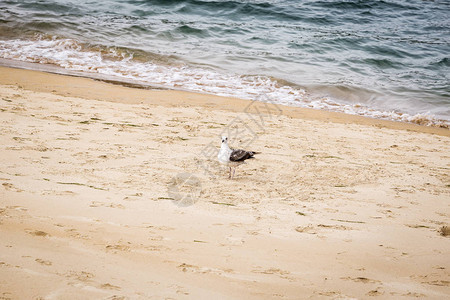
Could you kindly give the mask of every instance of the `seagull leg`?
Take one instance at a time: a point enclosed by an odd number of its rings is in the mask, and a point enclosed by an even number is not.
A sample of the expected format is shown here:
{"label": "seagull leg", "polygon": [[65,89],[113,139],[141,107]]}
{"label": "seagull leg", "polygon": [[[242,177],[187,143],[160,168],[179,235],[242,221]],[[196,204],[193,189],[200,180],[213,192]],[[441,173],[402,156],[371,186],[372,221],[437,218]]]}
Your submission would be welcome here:
{"label": "seagull leg", "polygon": [[231,175],[232,173],[231,174],[232,170],[231,165],[229,168],[229,178],[228,176],[229,180],[231,177]]}
{"label": "seagull leg", "polygon": [[231,177],[232,180],[233,178],[234,177],[236,168],[233,168],[233,173]]}

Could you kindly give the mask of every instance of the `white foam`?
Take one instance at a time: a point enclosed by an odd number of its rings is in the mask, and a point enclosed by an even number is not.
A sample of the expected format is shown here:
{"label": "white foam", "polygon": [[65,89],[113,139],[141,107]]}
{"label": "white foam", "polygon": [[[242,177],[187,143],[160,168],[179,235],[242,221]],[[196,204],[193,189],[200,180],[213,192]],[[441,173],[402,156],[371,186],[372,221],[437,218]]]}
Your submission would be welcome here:
{"label": "white foam", "polygon": [[133,57],[110,48],[105,48],[106,52],[94,51],[71,39],[45,38],[38,37],[34,40],[12,40],[0,41],[0,58],[10,59],[43,64],[53,64],[69,70],[100,74],[117,77],[170,87],[180,88],[219,95],[247,99],[260,99],[262,94],[266,100],[285,105],[327,110],[384,119],[428,125],[448,127],[448,122],[444,120],[438,120],[430,114],[424,114],[410,115],[392,111],[381,111],[372,109],[362,104],[350,105],[325,97],[316,99],[308,95],[303,89],[282,85],[268,77],[262,76],[241,76],[234,74],[226,74],[203,68],[197,68],[189,66],[173,66],[133,60]]}

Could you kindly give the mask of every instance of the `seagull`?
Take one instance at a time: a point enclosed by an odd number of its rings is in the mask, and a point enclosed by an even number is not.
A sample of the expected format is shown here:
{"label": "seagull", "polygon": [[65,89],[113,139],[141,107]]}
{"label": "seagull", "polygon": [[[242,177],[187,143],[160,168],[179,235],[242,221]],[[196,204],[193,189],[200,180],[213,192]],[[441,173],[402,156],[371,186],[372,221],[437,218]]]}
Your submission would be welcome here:
{"label": "seagull", "polygon": [[235,172],[236,167],[246,162],[243,162],[248,159],[254,158],[254,155],[260,152],[248,151],[240,149],[231,149],[228,145],[228,139],[226,136],[222,136],[222,141],[220,150],[218,154],[218,159],[220,163],[224,164],[229,166],[230,173],[229,178],[233,179]]}

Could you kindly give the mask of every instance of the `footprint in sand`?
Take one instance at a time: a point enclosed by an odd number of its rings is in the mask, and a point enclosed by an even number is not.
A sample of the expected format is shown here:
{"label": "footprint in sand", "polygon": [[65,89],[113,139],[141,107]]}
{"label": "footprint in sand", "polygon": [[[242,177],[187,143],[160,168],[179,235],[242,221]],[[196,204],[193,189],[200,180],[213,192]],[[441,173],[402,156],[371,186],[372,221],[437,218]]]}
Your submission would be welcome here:
{"label": "footprint in sand", "polygon": [[37,230],[25,230],[28,234],[36,236],[43,237],[49,236],[49,234],[43,231]]}
{"label": "footprint in sand", "polygon": [[302,233],[317,234],[317,232],[318,232],[314,226],[310,225],[306,226],[299,226],[295,228],[296,231]]}
{"label": "footprint in sand", "polygon": [[64,276],[67,278],[75,279],[79,281],[84,282],[91,281],[91,279],[95,277],[95,275],[89,272],[83,271],[79,272],[75,271],[70,271]]}
{"label": "footprint in sand", "polygon": [[146,229],[147,228],[158,230],[165,231],[171,231],[176,229],[174,227],[162,226],[146,225]]}
{"label": "footprint in sand", "polygon": [[331,225],[319,224],[316,226],[314,226],[310,224],[311,225],[303,226],[299,226],[295,228],[296,231],[302,233],[314,234],[318,234],[320,230],[321,229],[325,229],[344,230],[354,230],[354,228],[349,227],[341,225]]}
{"label": "footprint in sand", "polygon": [[383,292],[379,286],[378,288],[377,288],[374,290],[369,291],[366,295],[369,296],[382,296],[384,294],[384,290]]}
{"label": "footprint in sand", "polygon": [[[450,281],[446,280],[444,280],[442,275],[438,272],[432,272],[434,273],[423,275],[419,275],[415,274],[410,276],[411,279],[420,281],[423,284],[433,285],[437,286],[441,286],[450,287]],[[444,277],[448,277],[446,276],[444,275]]]}
{"label": "footprint in sand", "polygon": [[199,268],[200,267],[184,263],[180,265],[177,268],[181,269],[183,272],[198,272]]}
{"label": "footprint in sand", "polygon": [[113,295],[113,296],[106,298],[106,300],[124,300],[128,299],[124,296]]}
{"label": "footprint in sand", "polygon": [[130,246],[119,244],[115,244],[117,245],[108,245],[104,248],[106,248],[106,250],[115,251],[113,252],[117,253],[117,251],[122,251],[129,252],[131,250]]}
{"label": "footprint in sand", "polygon": [[143,246],[143,250],[144,249],[147,251],[169,251],[170,249],[170,248],[160,245],[150,245],[148,246]]}
{"label": "footprint in sand", "polygon": [[[167,285],[168,289],[175,290],[176,294],[181,295],[190,295],[188,294],[190,293],[185,290],[187,289],[181,286],[176,284],[171,284],[173,285]],[[171,298],[165,298],[168,299],[173,299]]]}
{"label": "footprint in sand", "polygon": [[7,190],[13,190],[17,192],[21,192],[24,191],[16,187],[13,184],[5,182],[1,185]]}
{"label": "footprint in sand", "polygon": [[110,290],[121,290],[121,288],[117,286],[107,283],[106,284],[102,284],[100,287],[100,288]]}
{"label": "footprint in sand", "polygon": [[181,263],[183,264],[177,266],[177,268],[184,272],[203,273],[203,274],[207,273],[211,273],[219,275],[221,275],[224,273],[231,273],[234,271],[231,269],[227,269],[225,270],[207,267],[201,267],[184,263]]}
{"label": "footprint in sand", "polygon": [[430,285],[443,286],[450,287],[450,281],[442,280],[433,280],[435,281],[424,282],[422,282]]}
{"label": "footprint in sand", "polygon": [[91,237],[87,235],[83,235],[79,233],[76,229],[72,228],[68,228],[70,229],[65,229],[65,232],[71,237],[80,239],[89,240],[91,239]]}
{"label": "footprint in sand", "polygon": [[277,268],[268,268],[270,269],[258,270],[252,270],[252,273],[264,274],[269,275],[278,275],[280,278],[288,280],[292,282],[296,279],[291,276],[289,271],[285,271]]}
{"label": "footprint in sand", "polygon": [[90,205],[90,207],[101,207],[114,208],[125,209],[125,206],[121,205],[123,204],[106,203],[105,202],[93,201]]}
{"label": "footprint in sand", "polygon": [[53,265],[52,264],[52,262],[50,261],[45,260],[37,258],[37,259],[34,260],[42,265],[49,266]]}
{"label": "footprint in sand", "polygon": [[387,216],[385,217],[392,218],[396,218],[394,217],[399,215],[398,214],[393,212],[394,211],[388,209],[386,210],[377,210],[377,212],[381,213],[385,215]]}
{"label": "footprint in sand", "polygon": [[280,269],[276,268],[268,268],[270,269],[260,270],[255,270],[251,271],[254,273],[267,274],[275,274],[286,275],[291,273],[288,271],[284,271]]}
{"label": "footprint in sand", "polygon": [[[424,298],[426,297],[426,295],[421,293],[411,292],[409,292],[405,294],[400,295],[402,296],[407,297]],[[398,293],[391,292],[391,295],[399,295]]]}
{"label": "footprint in sand", "polygon": [[7,300],[14,299],[10,297],[12,297],[12,293],[8,292],[2,292],[0,295],[0,299],[4,299]]}
{"label": "footprint in sand", "polygon": [[318,292],[317,294],[321,296],[332,297],[336,297],[342,294],[338,293],[340,292],[331,291],[328,291],[324,292]]}
{"label": "footprint in sand", "polygon": [[350,280],[356,282],[365,283],[363,284],[374,283],[381,283],[381,282],[377,280],[373,280],[365,277],[357,277],[353,278],[349,277],[343,277],[340,279],[346,280]]}
{"label": "footprint in sand", "polygon": [[0,267],[11,267],[11,265],[2,261],[0,261]]}

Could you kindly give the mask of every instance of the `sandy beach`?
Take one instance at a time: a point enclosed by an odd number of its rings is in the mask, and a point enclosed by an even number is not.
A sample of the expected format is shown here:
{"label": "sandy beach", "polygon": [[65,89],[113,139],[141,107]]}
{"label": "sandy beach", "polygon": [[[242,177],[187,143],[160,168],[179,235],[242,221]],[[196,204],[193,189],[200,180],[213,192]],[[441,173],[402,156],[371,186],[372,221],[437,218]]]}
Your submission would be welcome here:
{"label": "sandy beach", "polygon": [[[314,110],[295,108],[181,91],[136,89],[89,79],[0,67],[0,299],[394,299],[444,299],[450,297],[450,237],[442,234],[442,227],[450,225],[450,130]],[[231,146],[262,152],[254,159],[239,167],[233,180],[228,179],[227,169],[215,160],[222,134],[229,135]]]}

